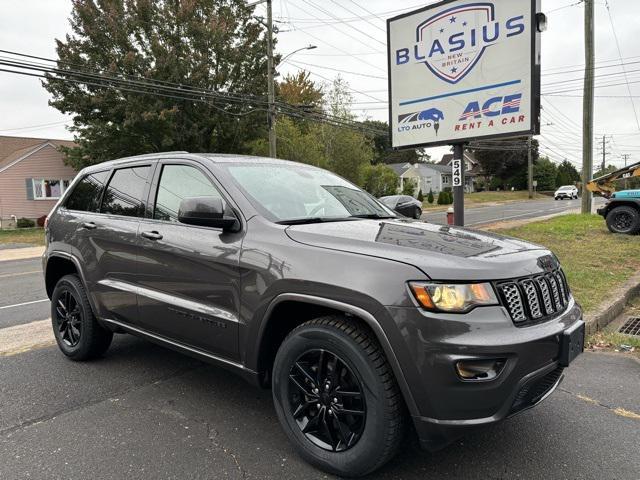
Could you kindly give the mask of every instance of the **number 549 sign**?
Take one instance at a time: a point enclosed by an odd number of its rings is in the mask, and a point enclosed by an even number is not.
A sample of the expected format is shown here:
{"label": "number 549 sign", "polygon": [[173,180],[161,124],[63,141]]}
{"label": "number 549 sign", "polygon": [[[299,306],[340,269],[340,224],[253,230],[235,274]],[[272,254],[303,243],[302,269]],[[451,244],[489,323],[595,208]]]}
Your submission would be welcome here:
{"label": "number 549 sign", "polygon": [[462,182],[462,159],[454,159],[452,162],[452,187],[460,187],[463,185]]}

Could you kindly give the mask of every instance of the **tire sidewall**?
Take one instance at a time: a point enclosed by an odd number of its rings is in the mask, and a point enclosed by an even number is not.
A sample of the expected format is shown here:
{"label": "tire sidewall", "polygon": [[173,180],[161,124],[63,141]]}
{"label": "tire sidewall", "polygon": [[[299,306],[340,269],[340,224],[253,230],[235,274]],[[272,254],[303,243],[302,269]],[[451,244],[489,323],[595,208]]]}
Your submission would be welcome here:
{"label": "tire sidewall", "polygon": [[[85,351],[88,347],[88,334],[91,327],[90,323],[93,317],[90,307],[84,299],[83,291],[80,290],[82,286],[77,278],[73,276],[64,276],[56,285],[51,298],[51,316],[55,339],[61,351],[67,356],[72,358],[84,355]],[[57,320],[56,308],[58,299],[65,290],[71,290],[80,308],[81,314],[81,320],[80,339],[77,345],[72,347],[68,345],[63,341],[59,331]]]}
{"label": "tire sidewall", "polygon": [[[300,454],[306,461],[324,470],[343,475],[348,471],[353,475],[362,475],[368,472],[384,450],[385,444],[379,440],[385,438],[385,391],[367,354],[349,337],[338,330],[329,327],[314,325],[294,333],[285,340],[279,350],[274,364],[273,379],[273,395],[276,411],[285,432]],[[316,349],[323,349],[337,355],[352,371],[360,383],[365,395],[366,411],[365,428],[359,441],[351,448],[342,452],[331,452],[321,449],[306,438],[291,415],[288,402],[290,385],[288,379],[291,365],[305,352]]]}
{"label": "tire sidewall", "polygon": [[[621,234],[633,234],[637,233],[640,228],[640,213],[635,208],[623,205],[615,208],[608,213],[607,218],[607,225],[611,232]],[[625,212],[630,214],[634,217],[634,221],[631,227],[628,231],[621,231],[615,228],[614,224],[616,216]]]}

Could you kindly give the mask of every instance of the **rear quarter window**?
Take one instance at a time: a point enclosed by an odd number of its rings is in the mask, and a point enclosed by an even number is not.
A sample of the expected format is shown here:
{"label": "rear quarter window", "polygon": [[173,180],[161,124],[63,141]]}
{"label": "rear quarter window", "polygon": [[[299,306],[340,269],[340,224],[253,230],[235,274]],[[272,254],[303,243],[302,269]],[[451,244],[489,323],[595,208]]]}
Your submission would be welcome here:
{"label": "rear quarter window", "polygon": [[108,179],[109,170],[90,174],[81,179],[76,185],[66,201],[65,207],[70,210],[93,212],[98,212],[100,200],[105,184]]}

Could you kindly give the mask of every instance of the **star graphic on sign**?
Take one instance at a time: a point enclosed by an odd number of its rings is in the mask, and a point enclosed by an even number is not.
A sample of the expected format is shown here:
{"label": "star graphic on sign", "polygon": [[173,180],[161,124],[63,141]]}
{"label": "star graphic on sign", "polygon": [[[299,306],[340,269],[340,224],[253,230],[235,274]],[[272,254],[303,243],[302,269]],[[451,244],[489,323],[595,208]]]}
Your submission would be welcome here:
{"label": "star graphic on sign", "polygon": [[440,33],[444,33],[445,29],[444,31],[444,28],[441,28],[440,31]]}
{"label": "star graphic on sign", "polygon": [[465,27],[469,24],[466,22],[467,21],[463,22],[463,26],[465,26]]}
{"label": "star graphic on sign", "polygon": [[455,74],[456,73],[458,69],[455,67],[454,66],[451,70],[452,71],[450,72]]}
{"label": "star graphic on sign", "polygon": [[450,23],[455,23],[456,21],[456,17],[454,16],[453,15],[450,19]]}

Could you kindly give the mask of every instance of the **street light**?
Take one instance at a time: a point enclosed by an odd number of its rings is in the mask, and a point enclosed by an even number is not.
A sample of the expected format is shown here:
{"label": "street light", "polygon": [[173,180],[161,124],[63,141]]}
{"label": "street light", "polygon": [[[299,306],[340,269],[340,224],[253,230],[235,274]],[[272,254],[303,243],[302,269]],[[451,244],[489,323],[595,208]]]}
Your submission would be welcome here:
{"label": "street light", "polygon": [[284,57],[280,60],[280,63],[284,63],[288,58],[301,51],[310,50],[312,50],[318,48],[316,45],[308,45],[310,46],[300,48],[290,53]]}

